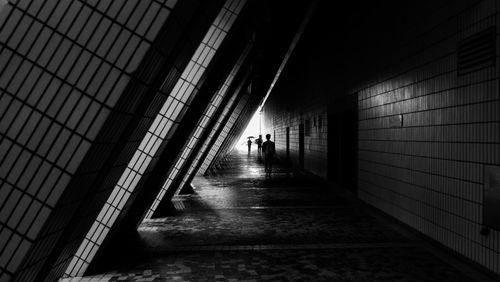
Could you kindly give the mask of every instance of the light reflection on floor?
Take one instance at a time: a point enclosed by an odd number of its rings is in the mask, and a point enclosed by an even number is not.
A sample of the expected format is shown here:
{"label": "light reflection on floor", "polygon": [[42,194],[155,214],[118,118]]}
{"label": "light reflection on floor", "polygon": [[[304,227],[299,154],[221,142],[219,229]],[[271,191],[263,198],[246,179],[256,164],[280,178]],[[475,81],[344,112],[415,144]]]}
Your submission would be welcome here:
{"label": "light reflection on floor", "polygon": [[123,259],[121,265],[110,265],[110,272],[72,281],[424,281],[474,281],[464,266],[458,268],[423,248],[420,242],[401,233],[369,213],[353,198],[300,175],[290,173],[286,167],[276,165],[275,174],[269,179],[265,178],[262,165],[255,156],[240,150],[228,158],[228,162],[223,169],[208,177],[197,177],[194,181],[196,194],[176,196],[173,202],[176,211],[166,217],[145,221],[140,228],[142,255]]}

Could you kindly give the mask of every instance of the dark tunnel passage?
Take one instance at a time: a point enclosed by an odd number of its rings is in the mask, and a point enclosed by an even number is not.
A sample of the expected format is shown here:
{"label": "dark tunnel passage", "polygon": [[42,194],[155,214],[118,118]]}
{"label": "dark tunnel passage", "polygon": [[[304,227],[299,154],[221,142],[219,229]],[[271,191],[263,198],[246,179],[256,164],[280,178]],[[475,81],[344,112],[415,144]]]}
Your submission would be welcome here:
{"label": "dark tunnel passage", "polygon": [[[68,1],[0,0],[0,281],[435,281],[500,281],[500,133],[499,50],[500,2],[494,0],[384,1],[186,0]],[[257,141],[260,134],[263,142],[261,152]]]}

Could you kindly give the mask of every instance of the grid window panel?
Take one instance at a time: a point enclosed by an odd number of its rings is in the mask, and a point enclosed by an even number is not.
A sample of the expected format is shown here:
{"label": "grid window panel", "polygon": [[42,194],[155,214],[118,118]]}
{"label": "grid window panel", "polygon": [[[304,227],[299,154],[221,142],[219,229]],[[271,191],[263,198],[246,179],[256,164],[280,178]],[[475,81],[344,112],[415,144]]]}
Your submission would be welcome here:
{"label": "grid window panel", "polygon": [[25,210],[27,210],[32,198],[26,194],[21,197],[21,198],[17,203],[15,208],[10,215],[9,219],[7,222],[7,226],[13,228],[14,228],[18,225],[23,214]]}
{"label": "grid window panel", "polygon": [[[186,103],[197,93],[196,89],[196,85],[204,72],[205,68],[200,65],[202,61],[191,59],[181,78],[177,82],[170,96],[175,99],[168,99],[148,131],[147,138],[158,137],[164,142],[164,138],[174,130],[173,123],[177,123],[184,108],[190,106]],[[115,187],[116,193],[113,190],[113,195],[123,195],[123,197],[109,198],[106,205],[103,209],[110,209],[106,206],[113,205],[115,212],[110,216],[100,218],[105,224],[108,231],[113,225],[116,218],[123,208],[130,194],[134,189],[148,165],[157,152],[152,150],[147,152],[141,150],[146,148],[158,150],[161,142],[155,141],[159,145],[150,147],[145,145],[138,149],[134,155],[133,159],[129,162],[128,167]],[[102,235],[94,238],[94,233],[89,232],[86,236],[89,245],[94,246],[90,249],[85,249],[79,248],[83,251],[76,253],[66,271],[66,276],[72,276],[83,273],[97,250],[98,246],[98,241],[102,241],[107,232],[100,234]],[[161,24],[156,21],[163,21],[168,17],[169,11],[162,9],[146,35],[147,38],[155,38]],[[124,40],[131,36],[126,33],[118,36],[118,41]],[[114,56],[118,58],[118,50],[113,47]],[[201,43],[198,49],[202,49],[206,47],[206,43]],[[147,141],[141,141],[142,144],[147,144]],[[206,56],[200,59],[204,60]],[[120,192],[121,191],[126,191],[126,193]]]}
{"label": "grid window panel", "polygon": [[[22,65],[22,58],[16,55],[12,56],[8,59],[8,63],[4,65],[4,69],[1,77],[0,78],[0,88],[5,89],[8,84],[11,80],[15,73],[15,71],[5,71],[8,70],[17,70],[18,66]],[[14,53],[9,53],[12,54]]]}
{"label": "grid window panel", "polygon": [[26,98],[34,92],[34,88],[37,81],[41,76],[43,72],[44,71],[40,68],[36,66],[32,65],[32,68],[28,76],[25,81],[24,81],[20,87],[19,91],[17,91],[18,95],[17,96],[19,99],[26,100]]}
{"label": "grid window panel", "polygon": [[114,107],[124,89],[128,83],[130,79],[128,76],[122,74],[116,82],[112,90],[109,94],[106,101],[106,105],[109,107]]}
{"label": "grid window panel", "polygon": [[[150,1],[138,1],[137,5],[132,12],[131,18],[127,21],[126,26],[131,29],[135,29],[139,23],[144,17],[146,12],[153,12],[156,10],[160,10],[158,9],[148,9],[151,4],[155,5],[159,5],[154,2]],[[154,17],[149,18],[153,20]],[[134,1],[129,1],[132,2]]]}
{"label": "grid window panel", "polygon": [[[47,41],[43,42],[44,38],[39,38],[38,42],[35,44],[35,48],[33,48],[33,53],[29,54],[29,58],[37,61],[38,65],[39,65],[45,69],[50,62],[57,59],[58,57],[54,58],[57,49],[63,44],[68,45],[70,41],[63,41],[63,37],[59,34],[55,33],[52,29],[51,31],[47,31],[47,37],[48,37]],[[38,49],[42,52],[36,53]],[[31,55],[34,58],[30,58]],[[52,74],[54,72],[51,70]]]}
{"label": "grid window panel", "polygon": [[36,196],[40,201],[45,202],[48,196],[56,184],[58,179],[61,175],[61,171],[60,170],[56,168],[52,168],[48,175],[45,176],[45,179],[43,183]]}
{"label": "grid window panel", "polygon": [[10,116],[6,116],[7,120],[11,120],[11,124],[7,126],[10,128],[8,129],[6,135],[12,138],[13,139],[15,139],[18,134],[18,132],[19,128],[23,128],[21,126],[25,124],[29,117],[32,111],[30,107],[24,106],[22,106],[17,112],[14,116],[14,111],[10,111],[8,112],[12,115]]}
{"label": "grid window panel", "polygon": [[74,21],[77,17],[79,13],[83,6],[84,5],[80,2],[78,1],[74,1],[70,3],[69,7],[65,10],[63,15],[62,16],[62,21],[60,25],[58,27],[58,31],[59,31],[64,34],[66,34]]}
{"label": "grid window panel", "polygon": [[43,6],[37,6],[37,4],[42,4],[40,3],[32,3],[32,5],[28,10],[28,12],[42,21],[45,22],[49,19],[49,17],[54,10],[56,5],[59,3],[54,1],[53,1],[49,1],[47,2],[43,2]]}
{"label": "grid window panel", "polygon": [[81,49],[77,51],[76,58],[74,64],[69,67],[71,69],[66,72],[67,76],[66,82],[70,84],[75,85],[84,71],[86,67],[92,56],[93,55],[89,52]]}
{"label": "grid window panel", "polygon": [[110,48],[106,54],[110,61],[114,64],[115,64],[123,50],[125,49],[124,47],[130,39],[132,37],[132,33],[129,31],[122,28],[121,28],[118,35],[115,40],[111,43],[110,44]]}
{"label": "grid window panel", "polygon": [[67,37],[73,40],[77,40],[76,39],[80,33],[84,28],[89,28],[89,26],[86,26],[86,23],[89,19],[92,13],[92,10],[88,7],[86,6],[82,6],[80,10],[79,9],[78,14],[74,19],[74,21],[72,25],[66,34]]}
{"label": "grid window panel", "polygon": [[22,194],[19,190],[15,189],[13,189],[8,197],[4,205],[0,210],[0,220],[2,220],[2,222],[6,222],[9,217],[11,213],[14,209],[16,204],[22,196]]}
{"label": "grid window panel", "polygon": [[42,207],[42,204],[38,201],[35,200],[31,202],[31,205],[29,209],[24,216],[18,228],[17,229],[21,234],[25,234],[29,231],[28,230],[33,223],[33,222],[40,211]]}
{"label": "grid window panel", "polygon": [[128,24],[129,22],[129,17],[132,13],[136,7],[139,1],[135,0],[132,0],[124,2],[124,4],[121,8],[121,10],[116,18],[118,22],[119,22],[122,24]]}
{"label": "grid window panel", "polygon": [[99,45],[100,45],[96,52],[98,56],[104,57],[106,56],[113,43],[114,42],[115,42],[121,31],[121,27],[117,24],[116,23],[112,23],[112,24],[103,40]]}
{"label": "grid window panel", "polygon": [[[99,62],[98,65],[97,69],[94,73],[89,82],[86,88],[86,92],[97,99],[98,101],[103,102],[105,99],[105,94],[103,95],[98,95],[98,91],[103,83],[109,79],[109,74],[112,68],[110,65],[104,62]],[[109,82],[112,83],[114,82]]]}
{"label": "grid window panel", "polygon": [[0,165],[0,175],[4,180],[10,170],[10,169],[14,164],[18,156],[22,151],[21,147],[15,144],[11,146],[6,155],[4,155],[2,163]]}
{"label": "grid window panel", "polygon": [[205,153],[208,148],[209,144],[213,139],[215,134],[223,124],[222,125],[223,121],[226,117],[229,112],[229,110],[233,105],[236,101],[237,93],[235,93],[231,98],[221,115],[218,119],[215,125],[215,130],[211,131],[208,138],[205,141],[202,148],[196,157],[192,169],[194,169],[195,163],[198,164],[198,162],[202,161],[201,158]]}
{"label": "grid window panel", "polygon": [[[27,58],[32,61],[37,61],[37,59],[44,50],[44,46],[48,44],[55,44],[55,42],[53,43],[49,43],[54,36],[54,32],[53,30],[49,28],[44,26],[41,31],[37,33],[37,36],[31,38],[36,38],[36,39],[31,47],[29,51],[27,51]],[[38,62],[40,65],[44,65],[44,63]],[[22,51],[20,51],[23,55]]]}
{"label": "grid window panel", "polygon": [[[145,216],[144,220],[150,219],[151,217],[162,200],[165,194],[172,184],[172,180],[177,176],[177,171],[178,170],[174,169],[170,174],[167,180],[151,206]],[[194,170],[194,166],[196,165],[204,151],[207,149],[208,144],[214,137],[214,133],[217,130],[213,130],[209,136],[205,141],[203,146],[201,150],[199,151],[195,160],[181,182],[181,186],[180,184],[179,187],[183,187],[189,177]],[[219,118],[216,124],[216,129],[220,125],[222,121],[228,113],[236,99],[236,95],[233,95],[229,101],[223,112]],[[244,54],[226,80],[224,85],[229,85],[232,81],[241,64],[246,52]],[[217,101],[218,96],[226,94],[227,87],[222,87],[212,101]],[[197,129],[204,127],[208,121],[208,117],[205,116],[201,121]],[[175,168],[180,167],[182,163],[181,157],[177,162]],[[191,140],[197,140],[198,135],[192,136]],[[196,131],[199,133],[201,131]]]}
{"label": "grid window panel", "polygon": [[23,61],[19,68],[16,74],[10,82],[9,86],[7,87],[7,91],[11,93],[17,93],[22,84],[26,79],[30,70],[31,70],[32,64],[26,61]]}
{"label": "grid window panel", "polygon": [[28,165],[25,169],[21,177],[18,181],[17,186],[24,191],[27,189],[30,182],[36,174],[36,173],[42,162],[42,159],[36,156],[34,156],[34,157],[30,159]]}
{"label": "grid window panel", "polygon": [[[12,59],[13,52],[7,49],[8,48],[3,48],[0,53],[0,72],[4,72],[2,71],[6,70],[7,64],[9,64],[11,59]],[[8,81],[2,77],[0,81],[1,85],[4,86],[4,84]]]}
{"label": "grid window panel", "polygon": [[[85,30],[81,35],[78,42],[83,45],[85,45],[81,42],[85,41],[87,50],[91,52],[95,52],[102,41],[104,37],[108,32],[112,24],[111,20],[107,18],[101,18],[101,20],[96,27],[96,29],[91,32],[91,29]],[[90,22],[93,22],[92,18]],[[86,40],[87,36],[89,38]],[[93,15],[97,15],[96,13]]]}
{"label": "grid window panel", "polygon": [[45,221],[49,216],[51,212],[50,208],[44,207],[43,207],[41,211],[38,214],[38,215],[31,226],[27,234],[27,237],[32,240],[34,240],[37,236],[41,229]]}
{"label": "grid window panel", "polygon": [[209,167],[217,153],[221,147],[223,143],[223,142],[227,137],[230,131],[230,130],[236,121],[238,116],[239,116],[243,109],[240,105],[237,110],[231,115],[231,117],[226,124],[223,129],[221,133],[217,138],[216,142],[215,143],[210,150],[208,155],[206,159],[204,161],[200,169],[200,171],[205,172]]}
{"label": "grid window panel", "polygon": [[[106,101],[112,90],[114,85],[115,85],[120,77],[120,71],[116,69],[111,67],[110,65],[105,65],[102,73],[106,73],[105,77],[106,77],[100,84],[96,94],[95,96],[98,101]],[[109,69],[105,69],[108,67],[109,66]]]}
{"label": "grid window panel", "polygon": [[[159,32],[160,28],[169,16],[170,14],[170,10],[168,9],[162,9],[153,22],[150,24],[148,30],[147,28],[146,38],[151,41],[155,39]],[[147,27],[147,22],[144,22],[140,24],[142,25],[140,26]],[[140,28],[141,32],[145,32],[141,30]]]}
{"label": "grid window panel", "polygon": [[[226,96],[227,87],[222,87],[218,93],[213,97],[211,103],[210,103],[206,112],[197,126],[195,131],[189,139],[190,140],[183,153],[181,158],[187,158],[198,141],[206,126],[210,120],[212,115],[214,111],[211,109],[217,108],[222,100],[220,97]],[[235,74],[239,69],[241,61],[237,64],[226,80],[224,85],[231,83],[233,78]],[[170,181],[161,188],[166,191],[166,190],[170,189]],[[175,167],[179,167],[184,163],[179,160]],[[154,203],[161,201],[163,199],[158,196]],[[148,215],[152,214],[155,210],[150,208]],[[169,179],[174,179],[175,175],[172,173],[169,177]],[[161,191],[161,195],[165,194]],[[147,216],[146,219],[150,217]]]}
{"label": "grid window panel", "polygon": [[9,244],[4,248],[3,252],[0,256],[0,262],[1,264],[6,266],[6,270],[13,272],[12,265],[8,265],[11,259],[12,258],[22,242],[22,237],[16,234],[13,234],[10,239]]}
{"label": "grid window panel", "polygon": [[83,46],[87,45],[93,33],[97,30],[98,30],[98,26],[103,22],[104,18],[99,13],[93,12],[88,19],[88,22],[85,28],[81,29],[77,38],[76,37],[76,42],[81,45]]}
{"label": "grid window panel", "polygon": [[[2,215],[1,235],[6,228],[13,228],[29,242],[33,242],[59,200],[61,195],[90,147],[91,143],[109,114],[109,108],[116,104],[130,78],[125,74],[134,70],[150,46],[150,41],[145,37],[148,26],[142,35],[134,31],[141,22],[154,21],[161,24],[170,11],[164,7],[156,8],[156,15],[145,20],[141,20],[141,11],[145,9],[131,10],[136,16],[126,16],[122,25],[118,24],[103,10],[96,10],[87,1],[14,1],[4,3],[0,13],[0,115],[1,146],[7,153],[0,155],[0,175],[2,183],[2,193],[6,191],[0,207]],[[11,275],[25,255],[25,249],[32,246],[21,243],[15,255],[2,253],[5,259],[0,264],[0,272]],[[43,258],[52,245],[37,246],[34,257]],[[124,15],[126,2],[116,1],[120,16]],[[61,228],[61,224],[50,224],[51,229]],[[5,238],[7,244],[13,243],[13,236]],[[142,1],[134,1],[144,7],[149,7]],[[5,204],[10,199],[15,207]],[[116,37],[122,46],[115,45]],[[99,6],[106,8],[106,2]]]}
{"label": "grid window panel", "polygon": [[10,171],[6,179],[8,181],[11,183],[16,183],[21,174],[28,162],[31,155],[28,151],[24,150],[17,156],[17,160],[10,170]]}
{"label": "grid window panel", "polygon": [[0,31],[0,42],[8,42],[8,40],[15,29],[21,20],[22,18],[22,13],[18,10],[14,9],[9,5],[7,5],[5,9],[5,13],[8,14],[3,18],[7,19],[8,17],[8,23],[10,24],[6,24],[7,20],[4,23],[1,30]]}
{"label": "grid window panel", "polygon": [[5,229],[0,230],[0,249],[2,250],[6,247],[7,243],[13,232],[9,229],[7,228],[3,228]]}
{"label": "grid window panel", "polygon": [[68,113],[68,117],[65,120],[65,124],[68,128],[73,130],[77,128],[78,123],[82,120],[83,116],[85,116],[87,109],[88,109],[91,102],[91,99],[85,96],[80,96],[78,101],[75,98],[75,104],[74,108],[72,108],[71,112]]}
{"label": "grid window panel", "polygon": [[13,8],[12,6],[7,4],[8,3],[4,3],[4,5],[2,5],[2,9],[0,9],[0,28],[3,28],[4,24],[6,21],[8,17],[8,16],[12,14],[12,10]]}

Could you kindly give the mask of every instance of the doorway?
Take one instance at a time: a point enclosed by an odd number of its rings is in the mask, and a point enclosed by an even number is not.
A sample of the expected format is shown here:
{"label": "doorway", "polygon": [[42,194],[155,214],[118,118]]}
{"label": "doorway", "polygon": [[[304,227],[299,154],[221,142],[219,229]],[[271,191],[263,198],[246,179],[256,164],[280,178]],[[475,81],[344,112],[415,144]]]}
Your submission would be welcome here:
{"label": "doorway", "polygon": [[358,120],[357,95],[353,94],[331,102],[332,104],[328,116],[328,179],[339,184],[346,188],[356,192],[357,190],[358,166]]}
{"label": "doorway", "polygon": [[341,115],[340,122],[340,181],[343,186],[354,191],[357,191],[358,165],[358,148],[357,144],[358,140],[357,115],[357,109],[350,108]]}
{"label": "doorway", "polygon": [[304,169],[304,138],[305,134],[304,125],[302,122],[299,126],[299,167],[300,169]]}
{"label": "doorway", "polygon": [[286,127],[286,159],[287,163],[290,163],[290,128],[288,127]]}

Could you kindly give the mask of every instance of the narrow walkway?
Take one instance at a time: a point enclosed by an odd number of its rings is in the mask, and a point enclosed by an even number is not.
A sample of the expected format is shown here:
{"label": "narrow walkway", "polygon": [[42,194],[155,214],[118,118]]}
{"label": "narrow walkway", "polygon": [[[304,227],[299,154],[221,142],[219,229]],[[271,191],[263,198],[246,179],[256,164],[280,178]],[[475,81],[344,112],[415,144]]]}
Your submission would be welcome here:
{"label": "narrow walkway", "polygon": [[255,156],[237,150],[214,176],[197,178],[194,182],[196,194],[176,197],[173,201],[176,208],[175,214],[149,221],[141,225],[140,232],[143,242],[143,255],[126,259],[127,263],[116,266],[109,273],[81,279],[65,279],[65,281],[479,281],[488,281],[483,276],[471,271],[425,247],[423,243],[406,235],[378,215],[368,213],[366,207],[354,199],[300,176],[294,175],[282,166],[277,166],[271,178],[265,178],[262,166]]}

